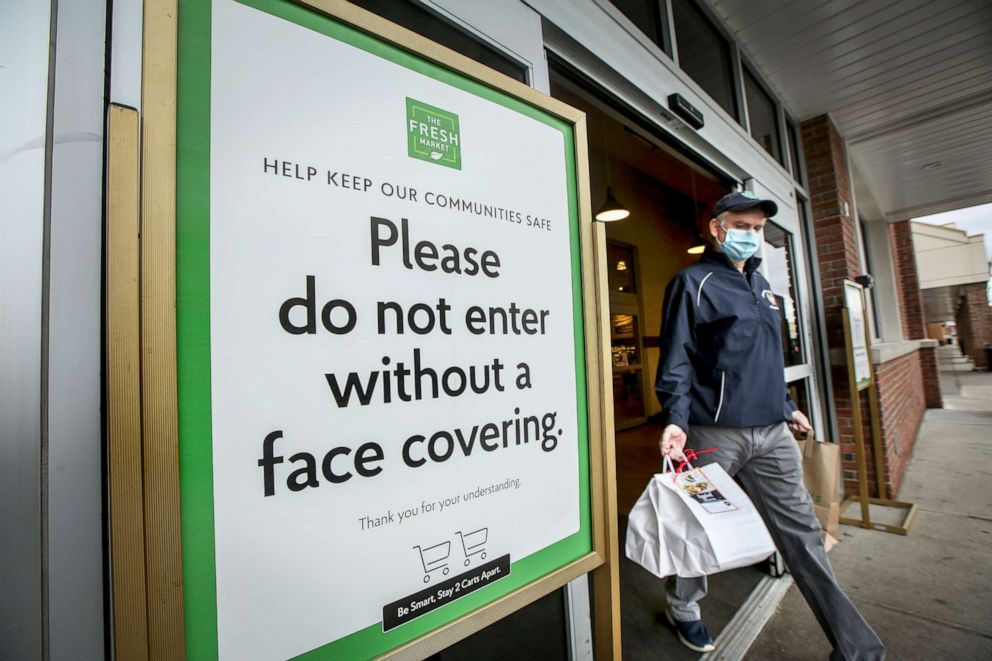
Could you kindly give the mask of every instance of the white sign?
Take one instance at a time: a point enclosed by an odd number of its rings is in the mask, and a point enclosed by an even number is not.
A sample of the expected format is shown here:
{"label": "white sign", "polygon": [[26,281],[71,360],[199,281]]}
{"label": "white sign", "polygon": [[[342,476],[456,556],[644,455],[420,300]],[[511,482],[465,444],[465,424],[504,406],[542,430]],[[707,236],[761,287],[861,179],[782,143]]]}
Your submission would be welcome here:
{"label": "white sign", "polygon": [[[580,531],[580,433],[577,397],[575,304],[565,140],[562,131],[519,112],[302,26],[230,0],[212,1],[209,236],[212,445],[218,653],[225,660],[289,658],[383,622],[383,607],[481,566],[476,588],[503,579],[510,565]],[[400,626],[458,594],[441,594],[411,600],[396,608]]]}
{"label": "white sign", "polygon": [[859,388],[870,383],[872,377],[870,359],[867,344],[865,324],[865,314],[862,290],[857,286],[849,283],[845,283],[846,306],[848,311],[849,326],[856,384]]}

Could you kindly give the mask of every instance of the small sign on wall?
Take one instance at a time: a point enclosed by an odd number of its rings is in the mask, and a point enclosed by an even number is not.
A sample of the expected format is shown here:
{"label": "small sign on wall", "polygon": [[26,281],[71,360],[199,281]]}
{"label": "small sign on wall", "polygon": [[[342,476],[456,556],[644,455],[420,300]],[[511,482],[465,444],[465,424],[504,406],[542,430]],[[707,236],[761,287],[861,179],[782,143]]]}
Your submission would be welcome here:
{"label": "small sign on wall", "polygon": [[866,318],[863,291],[860,285],[845,281],[845,302],[848,313],[848,320],[851,343],[852,358],[857,389],[861,390],[872,383],[871,357],[868,349],[866,333]]}

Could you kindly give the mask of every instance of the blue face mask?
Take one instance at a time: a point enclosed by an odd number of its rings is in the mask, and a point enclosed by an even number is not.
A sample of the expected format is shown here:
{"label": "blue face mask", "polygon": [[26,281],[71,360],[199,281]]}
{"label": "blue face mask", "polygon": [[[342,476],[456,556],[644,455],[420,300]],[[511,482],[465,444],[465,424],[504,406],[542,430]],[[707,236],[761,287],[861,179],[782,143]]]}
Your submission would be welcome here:
{"label": "blue face mask", "polygon": [[745,261],[754,255],[760,247],[760,242],[759,233],[751,230],[725,229],[727,228],[720,227],[726,231],[726,239],[720,243],[721,249],[727,257],[733,261]]}

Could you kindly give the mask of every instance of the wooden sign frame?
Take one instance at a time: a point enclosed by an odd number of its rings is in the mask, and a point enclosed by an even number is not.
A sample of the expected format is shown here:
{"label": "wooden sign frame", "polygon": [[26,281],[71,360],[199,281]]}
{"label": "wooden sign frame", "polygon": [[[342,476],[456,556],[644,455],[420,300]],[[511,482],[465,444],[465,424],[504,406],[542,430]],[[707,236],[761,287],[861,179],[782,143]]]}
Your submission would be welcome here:
{"label": "wooden sign frame", "polygon": [[[846,497],[840,508],[840,523],[904,535],[908,533],[917,512],[916,504],[904,501],[889,499],[885,482],[885,467],[882,442],[880,409],[878,400],[877,379],[871,355],[871,333],[866,322],[864,294],[862,285],[847,280],[845,287],[845,306],[842,311],[853,429],[855,440],[859,490],[857,495]],[[873,453],[878,497],[870,497],[869,493],[860,392],[868,390]],[[869,378],[859,380],[856,375],[854,334],[856,325],[860,327],[864,335],[864,342],[870,374]],[[870,505],[875,505],[906,510],[906,515],[900,525],[873,522],[871,518]],[[845,511],[856,502],[860,507],[860,518],[843,517]],[[861,308],[856,310],[863,323],[852,325],[852,316],[849,306],[852,302]]]}
{"label": "wooden sign frame", "polygon": [[[178,0],[145,0],[143,15],[141,112],[112,106],[109,116],[108,231],[108,421],[111,434],[110,463],[111,563],[115,579],[113,648],[130,659],[186,659],[189,622],[184,612],[183,524],[181,519],[177,355],[177,108],[180,19],[185,6]],[[620,658],[619,566],[609,334],[607,265],[604,227],[591,219],[586,126],[584,113],[429,40],[341,0],[294,0],[293,4],[335,20],[554,116],[572,126],[579,240],[587,406],[591,551],[533,582],[398,647],[383,652],[380,658],[420,659],[445,648],[591,571],[594,588],[592,606],[597,658]]]}

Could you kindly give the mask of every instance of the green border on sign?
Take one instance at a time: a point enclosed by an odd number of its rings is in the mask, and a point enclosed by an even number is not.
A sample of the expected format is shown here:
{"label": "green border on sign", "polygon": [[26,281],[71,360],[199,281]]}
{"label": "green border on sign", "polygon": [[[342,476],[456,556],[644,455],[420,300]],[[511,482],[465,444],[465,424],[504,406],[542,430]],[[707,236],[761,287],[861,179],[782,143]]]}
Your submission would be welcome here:
{"label": "green border on sign", "polygon": [[[193,661],[218,658],[212,451],[210,325],[210,195],[211,3],[207,0],[180,0],[178,49],[177,150],[177,301],[178,415],[185,627],[187,656]],[[288,0],[236,0],[241,3],[342,42],[537,120],[561,132],[564,138],[571,251],[572,286],[579,448],[580,529],[577,533],[512,564],[511,576],[384,634],[379,623],[300,655],[299,659],[362,659],[385,653],[520,588],[591,552],[589,439],[577,195],[575,137],[573,125],[523,101]]]}

